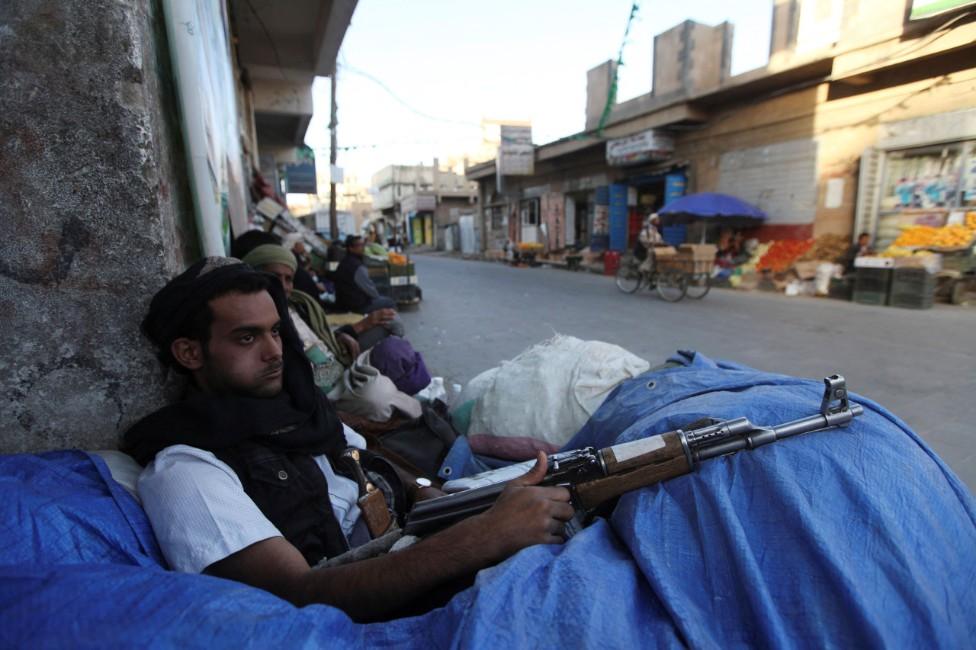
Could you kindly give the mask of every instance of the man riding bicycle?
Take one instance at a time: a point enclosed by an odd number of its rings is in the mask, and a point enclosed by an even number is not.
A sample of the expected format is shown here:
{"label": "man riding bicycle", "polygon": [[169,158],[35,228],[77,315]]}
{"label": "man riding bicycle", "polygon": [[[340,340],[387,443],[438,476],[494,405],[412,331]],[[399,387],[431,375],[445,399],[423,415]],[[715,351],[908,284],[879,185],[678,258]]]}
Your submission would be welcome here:
{"label": "man riding bicycle", "polygon": [[[649,275],[653,272],[655,260],[654,249],[654,245],[659,245],[665,243],[658,227],[661,221],[656,213],[651,213],[648,216],[638,238],[639,245],[638,250],[643,252],[643,258],[639,268],[643,272]],[[639,252],[637,258],[641,257]]]}

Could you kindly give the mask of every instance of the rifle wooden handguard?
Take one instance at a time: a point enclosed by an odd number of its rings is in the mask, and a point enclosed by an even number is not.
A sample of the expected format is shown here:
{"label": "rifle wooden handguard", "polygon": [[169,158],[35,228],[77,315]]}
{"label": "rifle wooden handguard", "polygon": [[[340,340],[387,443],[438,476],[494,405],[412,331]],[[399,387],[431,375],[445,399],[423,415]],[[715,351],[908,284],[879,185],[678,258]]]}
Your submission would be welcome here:
{"label": "rifle wooden handguard", "polygon": [[659,435],[663,445],[647,453],[619,460],[615,455],[612,447],[601,451],[608,475],[602,478],[576,485],[575,492],[578,506],[584,510],[591,510],[606,501],[629,491],[688,473],[692,470],[677,432]]}

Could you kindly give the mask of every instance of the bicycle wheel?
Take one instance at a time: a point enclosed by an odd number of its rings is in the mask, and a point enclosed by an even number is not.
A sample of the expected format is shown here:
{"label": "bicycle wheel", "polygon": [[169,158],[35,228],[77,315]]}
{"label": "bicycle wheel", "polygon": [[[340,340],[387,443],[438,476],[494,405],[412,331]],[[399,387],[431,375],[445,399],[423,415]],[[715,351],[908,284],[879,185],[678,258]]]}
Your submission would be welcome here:
{"label": "bicycle wheel", "polygon": [[656,291],[660,298],[669,302],[676,302],[680,300],[685,296],[688,286],[688,275],[680,271],[665,271],[657,275]]}
{"label": "bicycle wheel", "polygon": [[686,295],[691,298],[696,299],[700,299],[709,293],[711,285],[710,281],[712,277],[707,273],[698,273],[691,276],[688,280]]}
{"label": "bicycle wheel", "polygon": [[640,271],[637,263],[622,261],[615,277],[615,284],[620,291],[627,293],[634,293],[640,288],[643,282],[643,275]]}

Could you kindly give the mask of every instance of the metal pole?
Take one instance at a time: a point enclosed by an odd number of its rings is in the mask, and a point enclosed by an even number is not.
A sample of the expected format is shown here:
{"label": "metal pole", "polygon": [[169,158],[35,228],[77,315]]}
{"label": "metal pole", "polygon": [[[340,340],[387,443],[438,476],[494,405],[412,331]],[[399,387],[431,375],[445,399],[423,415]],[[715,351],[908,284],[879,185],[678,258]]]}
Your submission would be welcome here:
{"label": "metal pole", "polygon": [[337,240],[339,236],[337,213],[336,186],[334,171],[337,160],[337,113],[336,92],[337,88],[336,71],[336,67],[334,66],[331,77],[331,116],[329,128],[331,137],[330,154],[330,197],[329,201],[330,217],[330,236],[333,241]]}

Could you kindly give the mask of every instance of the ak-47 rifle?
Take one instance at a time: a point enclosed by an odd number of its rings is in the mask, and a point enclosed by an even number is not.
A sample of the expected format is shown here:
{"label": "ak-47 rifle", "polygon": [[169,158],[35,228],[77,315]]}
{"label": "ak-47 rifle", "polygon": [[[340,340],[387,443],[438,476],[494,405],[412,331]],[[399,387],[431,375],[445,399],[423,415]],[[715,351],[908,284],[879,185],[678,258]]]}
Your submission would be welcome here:
{"label": "ak-47 rifle", "polygon": [[[626,492],[692,472],[702,461],[747,449],[751,450],[790,436],[844,426],[863,412],[862,406],[849,403],[845,379],[837,374],[824,379],[825,388],[819,414],[770,427],[754,425],[745,417],[722,421],[710,420],[704,425],[686,431],[682,429],[598,450],[591,447],[549,455],[547,474],[541,485],[568,487],[578,512],[588,513],[601,504]],[[407,516],[403,532],[414,535],[426,534],[488,509],[504,489],[506,483],[495,483],[416,503]]]}

